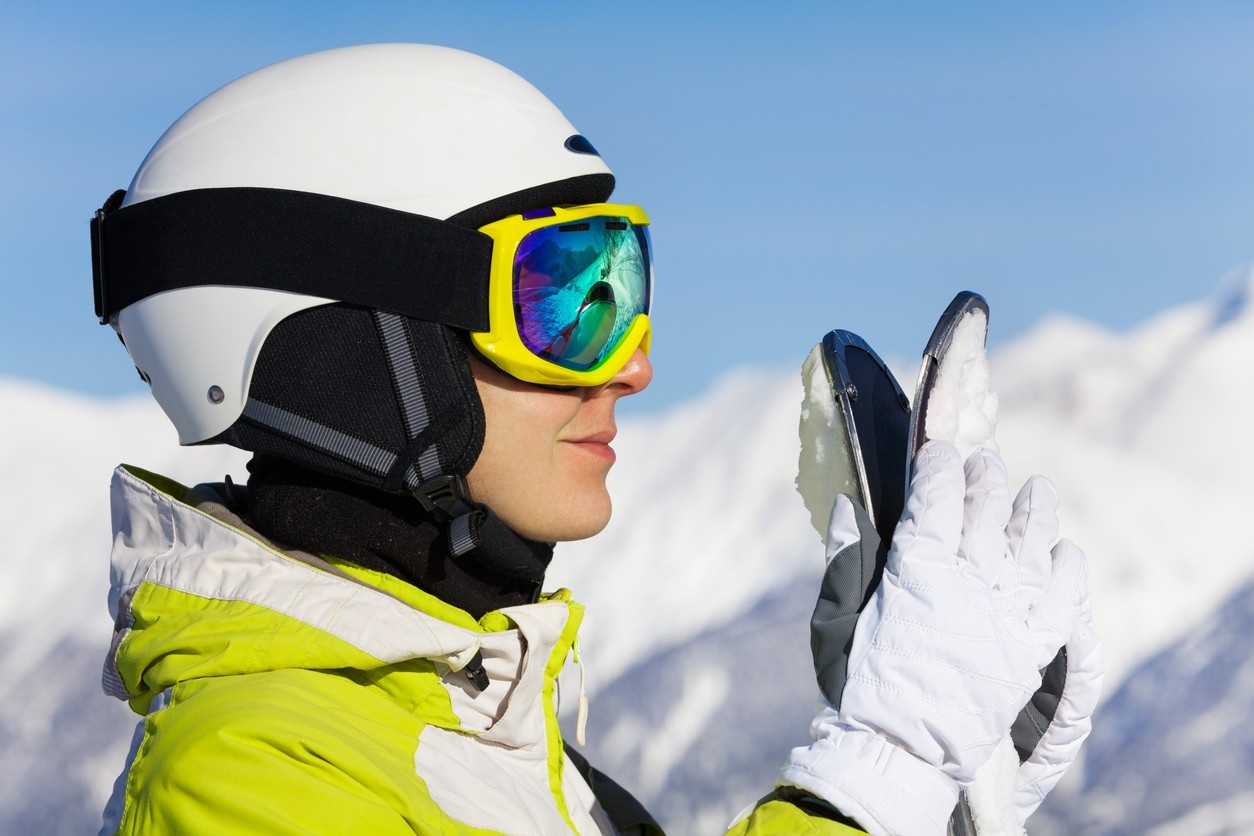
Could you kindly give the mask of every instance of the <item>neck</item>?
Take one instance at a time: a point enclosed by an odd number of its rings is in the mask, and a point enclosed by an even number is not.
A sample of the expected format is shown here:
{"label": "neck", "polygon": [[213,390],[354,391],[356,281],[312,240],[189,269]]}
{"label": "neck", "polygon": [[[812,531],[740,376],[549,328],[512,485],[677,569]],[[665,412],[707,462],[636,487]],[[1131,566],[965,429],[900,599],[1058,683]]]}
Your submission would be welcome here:
{"label": "neck", "polygon": [[552,554],[552,546],[523,539],[509,531],[492,546],[508,552],[508,562],[482,548],[457,558],[450,552],[445,524],[424,510],[414,498],[406,494],[390,494],[306,469],[281,459],[259,454],[249,464],[248,498],[241,514],[248,524],[271,539],[317,554],[334,556],[397,577],[479,618],[494,609],[532,602],[538,597],[542,577]]}

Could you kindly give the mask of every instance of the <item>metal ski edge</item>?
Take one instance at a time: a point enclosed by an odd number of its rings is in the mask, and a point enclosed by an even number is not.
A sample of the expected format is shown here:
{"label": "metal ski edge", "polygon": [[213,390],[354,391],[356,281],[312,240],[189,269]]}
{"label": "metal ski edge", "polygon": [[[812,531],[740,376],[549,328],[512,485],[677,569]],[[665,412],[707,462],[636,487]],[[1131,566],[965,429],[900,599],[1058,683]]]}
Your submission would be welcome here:
{"label": "metal ski edge", "polygon": [[935,327],[925,346],[923,354],[937,362],[950,347],[955,329],[965,315],[975,310],[983,311],[987,320],[989,313],[989,305],[982,295],[971,291],[959,291],[939,318]]}
{"label": "metal ski edge", "polygon": [[908,451],[905,476],[907,487],[912,474],[914,458],[918,450],[926,441],[926,421],[929,395],[933,388],[941,360],[949,349],[957,326],[968,313],[978,310],[983,312],[987,323],[990,316],[989,305],[983,296],[972,291],[959,291],[939,318],[922,352],[920,369],[913,399],[908,437],[910,446]]}
{"label": "metal ski edge", "polygon": [[875,519],[874,502],[851,402],[857,397],[857,391],[843,356],[844,348],[851,345],[869,348],[859,336],[850,332],[838,329],[827,333],[822,340],[822,357],[834,401],[839,406],[841,418],[850,443],[850,450],[861,496],[858,498],[871,519]]}
{"label": "metal ski edge", "polygon": [[852,349],[862,352],[871,359],[893,390],[902,409],[909,411],[909,401],[886,363],[862,337],[850,331],[836,329],[824,336],[822,343],[822,356],[834,399],[839,405],[852,450],[853,462],[857,475],[863,506],[872,520],[878,520],[880,489],[870,484],[870,477],[852,403],[859,397],[854,377],[846,362],[846,352]]}

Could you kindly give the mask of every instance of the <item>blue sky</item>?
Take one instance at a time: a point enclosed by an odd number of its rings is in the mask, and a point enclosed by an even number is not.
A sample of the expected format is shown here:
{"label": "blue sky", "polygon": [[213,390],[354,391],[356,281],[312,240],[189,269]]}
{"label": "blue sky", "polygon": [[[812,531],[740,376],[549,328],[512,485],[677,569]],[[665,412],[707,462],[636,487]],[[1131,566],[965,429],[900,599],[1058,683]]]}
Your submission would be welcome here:
{"label": "blue sky", "polygon": [[199,98],[251,69],[317,49],[374,41],[428,41],[478,52],[511,67],[548,94],[602,153],[619,178],[618,199],[643,204],[652,216],[658,275],[654,339],[655,385],[632,410],[660,409],[705,389],[722,371],[749,363],[797,368],[811,346],[834,326],[858,331],[886,356],[912,357],[953,292],[970,287],[990,298],[994,344],[1012,339],[1047,312],[1063,311],[1119,330],[1210,291],[1225,273],[1254,259],[1254,5],[1247,3],[747,3],[388,2],[24,3],[0,0],[0,166],[5,198],[0,208],[0,372],[102,396],[140,392],[144,389],[111,331],[95,324],[90,295],[89,215],[114,188],[123,188],[160,133]]}

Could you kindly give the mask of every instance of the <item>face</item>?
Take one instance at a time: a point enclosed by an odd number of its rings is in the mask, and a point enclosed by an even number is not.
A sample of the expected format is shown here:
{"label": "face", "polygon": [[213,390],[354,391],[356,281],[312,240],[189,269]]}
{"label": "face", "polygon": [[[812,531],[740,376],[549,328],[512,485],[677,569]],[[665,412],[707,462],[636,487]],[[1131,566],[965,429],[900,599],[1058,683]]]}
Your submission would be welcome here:
{"label": "face", "polygon": [[638,350],[620,372],[603,386],[554,389],[517,381],[471,353],[471,365],[487,421],[483,451],[467,477],[472,498],[487,505],[518,534],[537,541],[565,541],[582,539],[600,532],[610,520],[611,505],[605,482],[616,455],[610,445],[616,433],[614,411],[617,399],[643,390],[652,379],[652,366],[643,351]]}

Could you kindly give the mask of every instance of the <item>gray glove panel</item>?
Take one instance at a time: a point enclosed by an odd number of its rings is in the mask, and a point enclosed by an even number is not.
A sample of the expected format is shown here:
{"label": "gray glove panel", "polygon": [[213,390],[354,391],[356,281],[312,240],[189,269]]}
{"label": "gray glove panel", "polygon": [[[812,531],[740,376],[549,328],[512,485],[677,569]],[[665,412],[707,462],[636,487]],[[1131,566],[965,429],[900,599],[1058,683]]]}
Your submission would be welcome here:
{"label": "gray glove panel", "polygon": [[887,552],[870,518],[860,504],[854,500],[853,504],[860,537],[858,541],[842,550],[828,561],[817,602],[811,620],[811,646],[818,683],[821,691],[831,706],[838,709],[847,678],[850,649],[859,614],[879,585],[886,559]]}

